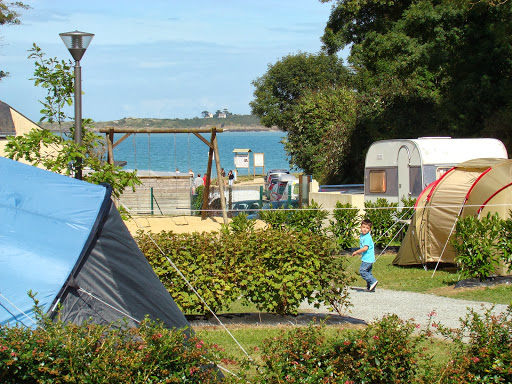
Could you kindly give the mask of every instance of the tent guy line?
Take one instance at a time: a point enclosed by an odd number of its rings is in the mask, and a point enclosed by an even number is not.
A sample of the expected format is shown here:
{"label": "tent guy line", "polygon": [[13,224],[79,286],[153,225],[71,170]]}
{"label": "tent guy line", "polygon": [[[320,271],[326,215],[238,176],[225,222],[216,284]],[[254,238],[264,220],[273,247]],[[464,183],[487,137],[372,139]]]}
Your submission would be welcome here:
{"label": "tent guy line", "polygon": [[[162,249],[156,241],[151,235],[151,233],[147,233],[150,239],[159,251],[176,271],[178,274],[194,293],[198,297],[208,310],[219,323],[222,327],[230,336],[247,357],[252,361],[253,361],[252,357],[248,353],[238,341],[225,325],[202,297],[199,293],[186,277],[185,277],[181,271]],[[137,220],[132,216],[138,228],[142,229]]]}
{"label": "tent guy line", "polygon": [[[22,314],[33,323],[36,324],[38,323],[27,314],[8,299],[0,292],[0,297],[1,297],[11,305],[18,311]],[[16,316],[0,302],[0,304],[14,319]],[[19,320],[24,326],[28,328],[29,327],[25,324],[20,320]]]}
{"label": "tent guy line", "polygon": [[141,321],[136,319],[125,312],[109,304],[100,298],[87,291],[82,288],[79,288],[76,290],[84,293],[90,297],[109,307],[114,310],[131,319],[137,323],[141,325]]}

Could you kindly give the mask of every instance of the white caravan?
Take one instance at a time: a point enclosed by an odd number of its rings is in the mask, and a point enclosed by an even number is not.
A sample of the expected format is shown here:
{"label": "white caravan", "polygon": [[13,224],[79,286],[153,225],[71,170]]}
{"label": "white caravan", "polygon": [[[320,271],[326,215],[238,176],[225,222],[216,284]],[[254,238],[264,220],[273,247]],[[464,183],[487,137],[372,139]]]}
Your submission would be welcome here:
{"label": "white caravan", "polygon": [[366,156],[364,176],[365,200],[374,202],[379,198],[384,198],[388,201],[402,205],[401,198],[417,198],[425,187],[439,178],[447,171],[459,163],[476,158],[508,158],[507,150],[501,141],[491,138],[470,138],[458,139],[447,137],[424,137],[416,139],[393,139],[374,142],[369,148]]}

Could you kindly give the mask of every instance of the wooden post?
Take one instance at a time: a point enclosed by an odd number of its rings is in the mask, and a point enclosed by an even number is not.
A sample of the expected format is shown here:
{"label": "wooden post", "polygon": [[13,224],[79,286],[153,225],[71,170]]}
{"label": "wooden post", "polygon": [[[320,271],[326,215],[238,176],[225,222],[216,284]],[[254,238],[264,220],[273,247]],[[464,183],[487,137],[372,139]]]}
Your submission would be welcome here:
{"label": "wooden post", "polygon": [[[203,197],[202,212],[201,216],[202,220],[205,220],[207,215],[207,211],[209,208],[209,201],[208,203],[209,195],[210,183],[212,163],[213,159],[213,155],[214,151],[212,146],[210,146],[209,151],[207,170],[206,177],[205,187],[203,193]],[[213,130],[211,134],[212,135],[212,139],[211,139],[213,142],[213,137],[217,134]]]}
{"label": "wooden post", "polygon": [[226,208],[226,203],[224,189],[224,181],[222,178],[219,152],[215,130],[213,130],[212,135],[212,139],[213,149],[215,156],[216,170],[217,174],[217,178],[219,186],[220,200],[224,223],[226,225],[228,224],[228,220]]}

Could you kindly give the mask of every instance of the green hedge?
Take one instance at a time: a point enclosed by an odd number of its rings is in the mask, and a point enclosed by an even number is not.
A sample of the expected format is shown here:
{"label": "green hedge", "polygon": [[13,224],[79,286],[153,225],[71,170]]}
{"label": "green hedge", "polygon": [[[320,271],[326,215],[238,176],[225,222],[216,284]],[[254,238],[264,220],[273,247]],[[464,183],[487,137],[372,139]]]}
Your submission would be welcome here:
{"label": "green hedge", "polygon": [[461,273],[463,277],[470,278],[478,278],[482,281],[494,274],[497,268],[500,264],[508,265],[508,271],[512,270],[512,219],[502,220],[497,213],[492,216],[489,212],[486,216],[480,219],[476,217],[470,216],[457,221],[455,233],[450,241],[456,253],[456,260],[461,266]]}
{"label": "green hedge", "polygon": [[[217,312],[227,309],[232,302],[241,298],[243,303],[252,303],[261,311],[279,314],[295,314],[304,299],[315,305],[330,304],[335,309],[340,311],[348,304],[347,295],[348,284],[352,280],[346,273],[343,265],[344,259],[337,255],[335,243],[327,237],[309,232],[293,231],[282,231],[278,229],[267,228],[237,232],[224,231],[209,233],[178,234],[165,231],[156,234],[139,232],[136,241],[157,274],[176,302],[185,313],[209,314],[208,307]],[[201,301],[179,275],[170,263],[169,259],[173,262],[199,294],[206,302]]]}
{"label": "green hedge", "polygon": [[220,362],[223,357],[222,351],[218,347],[205,345],[202,340],[180,331],[166,329],[163,325],[145,319],[139,327],[129,329],[120,322],[107,325],[97,325],[86,323],[80,325],[55,323],[39,315],[37,329],[0,325],[0,382],[5,384],[62,383],[185,383],[217,383],[222,376],[212,362]]}

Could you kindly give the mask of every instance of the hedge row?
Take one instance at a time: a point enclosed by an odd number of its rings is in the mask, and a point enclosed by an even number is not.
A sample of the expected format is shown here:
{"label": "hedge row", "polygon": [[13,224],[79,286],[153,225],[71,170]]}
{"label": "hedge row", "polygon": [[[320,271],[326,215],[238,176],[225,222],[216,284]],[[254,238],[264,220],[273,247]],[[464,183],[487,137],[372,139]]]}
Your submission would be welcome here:
{"label": "hedge row", "polygon": [[[208,307],[217,312],[227,309],[235,300],[241,299],[244,304],[253,303],[260,311],[279,314],[296,314],[301,303],[305,300],[316,305],[327,304],[340,311],[348,304],[347,291],[351,279],[345,271],[343,265],[344,259],[337,255],[336,244],[329,238],[309,232],[290,231],[269,228],[236,232],[225,231],[209,233],[178,234],[166,231],[157,234],[139,232],[136,241],[164,285],[183,311],[190,314],[209,314]],[[205,301],[201,301],[172,265],[171,261]]]}

